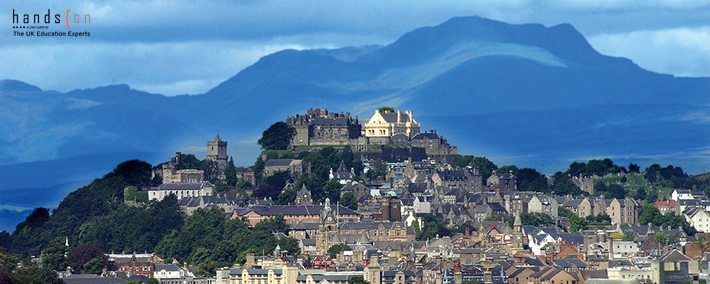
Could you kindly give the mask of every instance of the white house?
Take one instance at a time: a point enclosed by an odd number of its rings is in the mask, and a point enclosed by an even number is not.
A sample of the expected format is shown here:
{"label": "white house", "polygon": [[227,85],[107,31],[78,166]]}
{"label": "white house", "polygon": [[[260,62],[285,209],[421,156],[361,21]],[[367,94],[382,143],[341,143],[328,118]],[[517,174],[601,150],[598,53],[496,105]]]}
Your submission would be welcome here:
{"label": "white house", "polygon": [[690,190],[686,189],[675,189],[671,195],[671,199],[676,201],[681,200],[690,200],[694,199],[693,196],[693,195]]}
{"label": "white house", "polygon": [[175,264],[155,264],[154,272],[153,277],[159,280],[162,279],[169,279],[182,278],[186,276],[190,276],[182,268]]}
{"label": "white house", "polygon": [[687,208],[682,214],[686,219],[697,231],[705,233],[710,232],[710,215],[702,208]]}
{"label": "white house", "polygon": [[614,258],[629,257],[636,256],[639,250],[638,248],[638,244],[632,241],[621,241],[613,240],[611,246],[610,252],[612,252]]}
{"label": "white house", "polygon": [[178,200],[187,197],[213,196],[213,185],[205,180],[199,183],[164,183],[157,187],[151,188],[148,192],[149,200],[153,200],[162,201],[167,196],[171,194],[175,195]]}

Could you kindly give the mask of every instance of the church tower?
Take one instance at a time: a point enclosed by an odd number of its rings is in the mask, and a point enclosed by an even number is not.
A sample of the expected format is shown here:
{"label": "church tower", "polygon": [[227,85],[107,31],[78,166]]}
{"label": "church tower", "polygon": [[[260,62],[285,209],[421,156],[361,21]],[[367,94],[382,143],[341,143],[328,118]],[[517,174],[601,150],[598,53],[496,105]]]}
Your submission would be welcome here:
{"label": "church tower", "polygon": [[323,209],[320,213],[319,224],[319,230],[316,242],[316,249],[319,254],[326,254],[330,246],[329,241],[331,237],[337,235],[338,233],[337,213],[330,207],[330,199],[326,197],[324,204],[325,205]]}
{"label": "church tower", "polygon": [[222,174],[228,162],[227,147],[227,141],[222,141],[218,133],[214,141],[207,141],[207,152],[206,159],[208,160],[217,162],[219,169],[219,173]]}

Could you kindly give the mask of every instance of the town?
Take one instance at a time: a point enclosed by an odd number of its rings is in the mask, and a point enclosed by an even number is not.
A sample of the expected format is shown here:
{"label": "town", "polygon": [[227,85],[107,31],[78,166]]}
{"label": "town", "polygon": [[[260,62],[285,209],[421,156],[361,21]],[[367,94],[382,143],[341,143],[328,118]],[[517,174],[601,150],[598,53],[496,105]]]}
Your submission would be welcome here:
{"label": "town", "polygon": [[[619,283],[678,284],[707,283],[710,254],[710,203],[706,194],[710,189],[708,175],[688,176],[680,167],[652,165],[642,171],[638,165],[618,166],[608,159],[572,163],[566,172],[542,174],[533,169],[509,165],[499,167],[484,157],[462,155],[437,130],[424,130],[413,112],[385,107],[375,110],[369,119],[323,109],[311,109],[273,124],[258,141],[264,150],[251,167],[236,167],[228,154],[228,142],[218,136],[208,142],[204,161],[180,151],[166,161],[149,169],[144,180],[131,183],[121,176],[122,187],[109,196],[123,195],[114,207],[123,212],[151,212],[133,223],[151,223],[134,234],[131,245],[121,242],[107,231],[116,222],[134,215],[103,212],[100,219],[89,219],[60,236],[43,236],[52,244],[41,248],[28,243],[33,222],[51,222],[49,212],[39,212],[17,227],[19,231],[1,238],[11,253],[32,254],[18,260],[17,269],[33,265],[52,266],[62,283],[329,284],[361,283],[382,284],[443,284],[464,283],[497,284],[544,284]],[[180,219],[176,224],[150,222],[166,211],[164,220]],[[164,234],[145,235],[158,227],[166,227]],[[62,214],[61,204],[51,218]],[[250,247],[236,240],[255,242]],[[113,175],[122,175],[120,164]]]}

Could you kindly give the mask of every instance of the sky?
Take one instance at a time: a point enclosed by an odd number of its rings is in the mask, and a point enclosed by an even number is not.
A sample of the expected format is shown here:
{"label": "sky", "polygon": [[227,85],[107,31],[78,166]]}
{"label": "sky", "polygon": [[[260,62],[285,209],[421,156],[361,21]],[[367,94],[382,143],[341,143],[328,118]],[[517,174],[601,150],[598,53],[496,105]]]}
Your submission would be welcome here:
{"label": "sky", "polygon": [[[385,45],[391,43],[403,34],[419,27],[437,25],[453,17],[466,16],[479,16],[513,24],[540,23],[548,27],[564,23],[573,24],[601,54],[628,58],[643,68],[656,72],[687,77],[710,76],[710,0],[656,0],[634,1],[606,0],[499,0],[459,1],[363,0],[359,1],[261,0],[221,1],[166,0],[34,1],[10,0],[0,4],[0,67],[0,79],[20,80],[47,90],[67,91],[117,84],[128,84],[134,89],[171,96],[183,94],[202,94],[254,63],[261,57],[285,49],[333,48],[374,44]],[[20,15],[47,14],[48,8],[50,15],[61,14],[61,24],[50,23],[45,31],[89,32],[90,36],[28,37],[14,34],[13,13]],[[65,16],[69,17],[71,29],[65,27]],[[87,13],[91,23],[84,23]]]}

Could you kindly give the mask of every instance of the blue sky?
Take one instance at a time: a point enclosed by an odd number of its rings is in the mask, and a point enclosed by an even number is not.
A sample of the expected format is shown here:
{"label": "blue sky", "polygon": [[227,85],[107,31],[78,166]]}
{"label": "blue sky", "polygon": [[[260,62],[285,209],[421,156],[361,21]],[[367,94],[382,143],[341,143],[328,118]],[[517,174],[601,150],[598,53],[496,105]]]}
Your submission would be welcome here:
{"label": "blue sky", "polygon": [[[609,55],[627,57],[647,70],[679,76],[710,76],[710,2],[703,0],[657,0],[635,1],[599,0],[498,0],[466,1],[319,1],[277,1],[263,0],[223,1],[219,0],[197,1],[140,0],[130,1],[111,0],[91,1],[25,1],[12,0],[0,2],[0,18],[6,24],[0,25],[0,78],[21,80],[45,89],[63,91],[123,83],[140,90],[168,95],[204,93],[258,60],[262,56],[284,49],[332,48],[356,45],[389,44],[405,33],[419,27],[437,25],[453,17],[475,15],[515,24],[542,22],[546,27],[568,22],[576,27],[600,53]],[[12,9],[17,13],[44,14],[50,8],[52,13],[66,13],[91,14],[91,24],[74,24],[72,31],[90,31],[91,37],[27,38],[13,36]],[[67,31],[60,25],[50,25],[50,30]]]}

